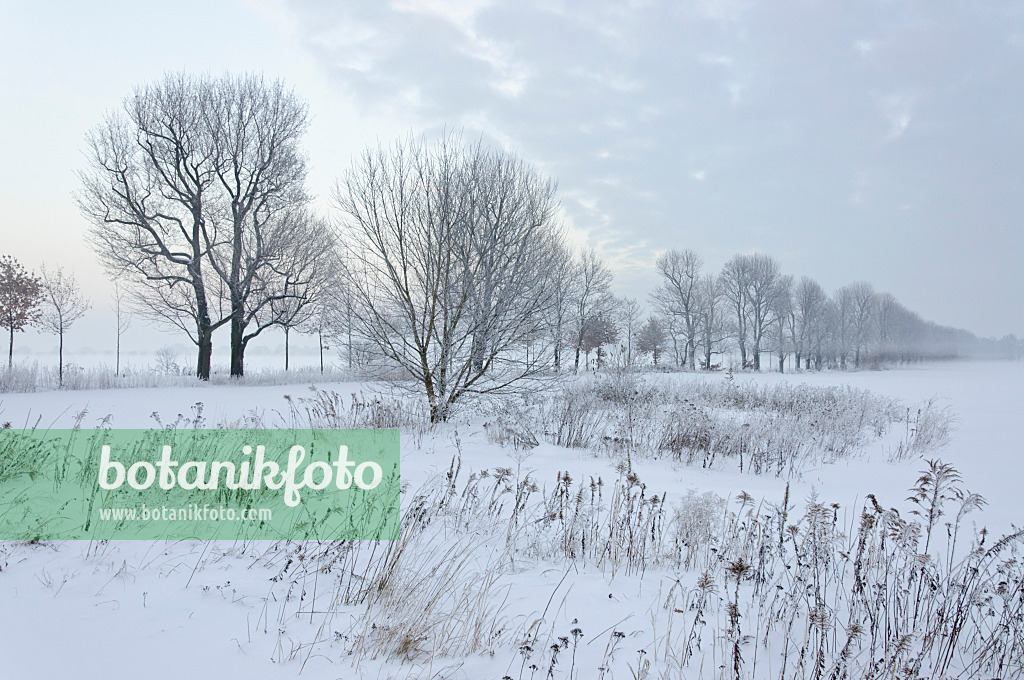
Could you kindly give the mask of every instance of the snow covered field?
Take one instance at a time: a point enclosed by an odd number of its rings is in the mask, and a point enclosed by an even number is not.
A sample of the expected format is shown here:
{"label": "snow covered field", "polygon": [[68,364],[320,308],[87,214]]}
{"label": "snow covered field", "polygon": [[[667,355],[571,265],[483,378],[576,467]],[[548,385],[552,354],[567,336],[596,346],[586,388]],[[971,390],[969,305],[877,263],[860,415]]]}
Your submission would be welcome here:
{"label": "snow covered field", "polygon": [[[905,520],[920,506],[906,501],[926,462],[937,457],[960,472],[963,489],[983,495],[988,504],[965,515],[955,560],[964,557],[978,527],[991,532],[986,546],[1023,525],[1018,502],[1024,471],[1020,418],[1024,411],[1024,363],[950,362],[876,372],[736,375],[740,390],[805,385],[813,389],[847,385],[890,400],[891,412],[911,411],[911,424],[895,422],[864,438],[847,456],[827,463],[814,456],[795,474],[741,473],[732,460],[704,465],[640,450],[645,431],[601,430],[586,449],[551,444],[550,405],[520,412],[540,415],[525,434],[509,408],[496,415],[480,407],[433,431],[417,424],[403,429],[402,474],[408,485],[403,510],[418,504],[435,514],[407,525],[404,553],[383,555],[353,546],[254,543],[144,542],[0,544],[0,667],[5,677],[177,678],[182,676],[355,678],[607,678],[905,676],[903,667],[926,640],[908,628],[907,649],[867,649],[868,632],[850,634],[850,611],[859,608],[847,591],[856,571],[850,542],[872,493],[882,509],[896,508]],[[16,427],[94,427],[106,419],[113,428],[142,428],[196,420],[198,402],[206,425],[287,427],[304,411],[299,398],[316,398],[309,386],[212,386],[0,394],[0,420]],[[827,575],[819,603],[772,604],[775,590],[789,592],[785,574],[807,568],[802,550],[818,536],[814,523],[825,515],[832,548],[819,574]],[[754,545],[774,523],[797,524],[813,498],[818,513],[772,556],[762,545],[762,564],[750,564],[710,537],[699,543],[703,530],[729,526],[733,537]],[[934,413],[948,409],[955,423],[946,445],[894,462],[889,459],[910,438],[915,410],[935,397]],[[729,378],[720,374],[646,375],[655,403],[636,406],[653,414],[669,394],[693,394],[693,381],[718,385]],[[335,382],[317,387],[368,402],[380,387]],[[951,501],[938,524],[932,554],[947,561],[945,526],[958,512]],[[351,596],[361,582],[386,575],[391,592],[376,598]],[[733,416],[757,428],[753,412],[739,410]],[[1006,600],[1008,607],[1021,601],[1019,580]],[[534,435],[537,447],[515,446],[512,440]],[[919,581],[876,581],[921,589]],[[959,650],[948,674],[962,670]],[[776,617],[789,612],[789,633]],[[1016,677],[1012,659],[1003,677]],[[770,508],[789,512],[772,520]],[[1019,635],[1020,625],[997,635]],[[928,659],[916,672],[927,678]],[[831,414],[837,424],[849,414]]]}

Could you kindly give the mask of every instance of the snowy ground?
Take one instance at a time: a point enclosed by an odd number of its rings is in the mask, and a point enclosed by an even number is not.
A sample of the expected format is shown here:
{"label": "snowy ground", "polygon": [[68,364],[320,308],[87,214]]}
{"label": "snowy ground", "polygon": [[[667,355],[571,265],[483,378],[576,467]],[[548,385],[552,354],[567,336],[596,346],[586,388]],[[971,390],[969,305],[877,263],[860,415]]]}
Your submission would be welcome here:
{"label": "snowy ground", "polygon": [[[384,678],[388,677],[535,678],[549,677],[618,678],[648,677],[720,677],[719,648],[704,648],[705,659],[674,675],[663,628],[671,623],[659,610],[679,575],[665,571],[634,573],[525,555],[506,564],[480,522],[480,539],[455,556],[466,564],[451,576],[452,593],[492,574],[496,580],[487,594],[506,630],[524,630],[535,624],[544,647],[561,646],[561,652],[533,655],[506,641],[459,659],[412,653],[405,663],[350,652],[365,613],[357,606],[331,604],[337,593],[316,580],[316,568],[275,580],[296,548],[265,544],[113,542],[98,546],[80,543],[0,544],[0,667],[6,677],[178,678],[187,675],[238,677]],[[947,447],[929,454],[956,466],[966,487],[986,497],[989,506],[969,517],[998,536],[1023,523],[1018,501],[1024,470],[1020,418],[1024,411],[1024,363],[953,362],[878,372],[741,375],[736,379],[768,383],[847,384],[899,399],[910,407],[935,396],[956,413],[957,426]],[[153,412],[165,423],[194,416],[197,401],[209,427],[256,418],[266,426],[285,426],[289,417],[286,396],[307,397],[309,385],[177,388],[48,392],[0,395],[0,421],[25,426],[69,427],[81,416],[82,427],[93,427],[109,415],[113,428],[156,427]],[[483,427],[489,414],[477,413],[465,421],[429,432],[403,433],[402,472],[411,489],[440,484],[454,457],[461,454],[463,481],[474,471],[507,467],[522,475],[528,470],[548,494],[561,470],[575,478],[616,476],[614,456],[544,443],[526,454],[489,442]],[[857,457],[811,469],[792,481],[791,497],[798,506],[815,490],[822,501],[839,504],[839,522],[851,525],[870,492],[884,505],[901,506],[924,461],[886,462],[894,440],[892,436],[873,442]],[[787,483],[784,479],[683,466],[667,460],[642,459],[634,465],[639,478],[671,504],[692,489],[734,499],[743,490],[757,502],[780,502]],[[371,389],[359,384],[320,385],[346,396]],[[724,380],[716,376],[653,376],[655,380]],[[778,677],[779,669],[762,665],[756,675]],[[438,567],[438,552],[428,552],[423,565]]]}

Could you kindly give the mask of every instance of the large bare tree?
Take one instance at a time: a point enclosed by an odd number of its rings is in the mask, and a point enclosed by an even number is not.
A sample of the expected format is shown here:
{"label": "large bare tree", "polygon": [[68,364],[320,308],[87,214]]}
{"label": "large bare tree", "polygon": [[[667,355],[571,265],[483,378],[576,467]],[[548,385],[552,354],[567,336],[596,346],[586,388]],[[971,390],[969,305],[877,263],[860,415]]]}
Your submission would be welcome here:
{"label": "large bare tree", "polygon": [[434,144],[413,137],[387,147],[370,148],[336,186],[335,200],[342,214],[343,235],[348,248],[345,284],[353,297],[353,321],[360,335],[374,344],[386,359],[402,368],[423,389],[433,423],[448,420],[454,407],[469,394],[502,391],[548,367],[547,352],[526,352],[527,344],[541,332],[547,334],[554,296],[550,280],[562,238],[555,223],[555,187],[521,159],[479,143],[466,144],[459,135],[447,134]]}
{"label": "large bare tree", "polygon": [[240,377],[244,372],[244,352],[248,342],[275,321],[260,312],[273,301],[292,300],[299,305],[317,268],[306,242],[321,226],[303,209],[309,199],[305,192],[306,160],[300,142],[308,124],[308,106],[280,80],[269,82],[257,74],[238,77],[227,77],[217,82],[207,114],[214,152],[213,171],[222,196],[223,215],[226,223],[222,234],[207,242],[209,259],[213,269],[223,282],[229,299],[231,375]]}
{"label": "large bare tree", "polygon": [[89,166],[80,175],[79,207],[91,222],[90,241],[111,276],[125,280],[143,316],[185,330],[198,348],[196,375],[209,378],[213,332],[222,325],[231,324],[232,375],[241,375],[248,327],[257,309],[268,303],[261,295],[277,289],[266,284],[281,254],[273,249],[293,245],[278,232],[308,201],[304,193],[305,161],[299,142],[308,118],[305,104],[279,81],[267,82],[261,75],[211,77],[172,73],[159,82],[137,88],[121,107],[87,136]]}
{"label": "large bare tree", "polygon": [[213,330],[225,320],[212,318],[216,310],[209,294],[204,261],[219,214],[210,209],[214,206],[215,149],[206,123],[210,84],[206,79],[179,74],[166,76],[162,81],[137,88],[123,103],[121,111],[113,113],[87,136],[88,167],[80,175],[79,207],[92,224],[88,239],[111,277],[125,281],[143,317],[183,329],[197,346],[196,375],[209,379]]}
{"label": "large bare tree", "polygon": [[691,250],[671,250],[656,258],[656,268],[661,279],[659,285],[651,294],[652,300],[663,316],[674,316],[685,337],[685,359],[691,370],[695,369],[698,334],[697,306],[698,298],[698,288],[701,277],[703,262],[702,258]]}
{"label": "large bare tree", "polygon": [[719,277],[719,284],[723,293],[729,304],[735,324],[734,328],[735,336],[741,357],[741,367],[748,366],[747,353],[749,308],[748,292],[750,275],[748,259],[744,256],[737,254],[724,265]]}
{"label": "large bare tree", "polygon": [[875,309],[877,296],[872,286],[866,282],[857,282],[849,286],[852,298],[853,308],[853,326],[854,364],[856,368],[860,367],[862,354],[872,339],[874,332]]}
{"label": "large bare tree", "polygon": [[796,365],[800,368],[801,358],[805,358],[805,368],[809,370],[813,351],[815,334],[818,326],[824,323],[828,296],[816,281],[806,276],[802,276],[796,285],[793,294],[793,308],[795,324],[795,332],[794,345]]}
{"label": "large bare tree", "polygon": [[727,297],[731,303],[737,320],[737,338],[743,364],[747,366],[747,352],[749,343],[751,366],[756,370],[760,370],[760,356],[763,340],[775,318],[775,299],[781,279],[779,264],[771,257],[760,253],[735,255],[723,268],[721,279]]}

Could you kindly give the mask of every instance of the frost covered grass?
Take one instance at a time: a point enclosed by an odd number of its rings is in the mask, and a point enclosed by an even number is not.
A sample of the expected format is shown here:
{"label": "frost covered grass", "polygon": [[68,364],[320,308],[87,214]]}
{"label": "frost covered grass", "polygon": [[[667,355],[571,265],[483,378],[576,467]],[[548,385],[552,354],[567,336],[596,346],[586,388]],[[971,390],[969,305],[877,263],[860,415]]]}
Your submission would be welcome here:
{"label": "frost covered grass", "polygon": [[556,397],[503,405],[487,429],[493,443],[545,441],[570,448],[597,449],[644,458],[665,456],[677,461],[707,469],[737,468],[741,472],[789,477],[806,470],[859,454],[870,442],[879,440],[895,429],[901,436],[890,456],[894,459],[911,458],[937,449],[948,441],[954,415],[932,399],[914,409],[906,407],[898,400],[851,387],[778,384],[768,385],[736,380],[730,375],[723,381],[651,381],[636,373],[620,372],[567,384]]}
{"label": "frost covered grass", "polygon": [[[335,614],[352,608],[347,625],[330,634],[352,661],[389,660],[403,664],[478,654],[509,658],[511,678],[613,677],[631,672],[636,677],[821,678],[1017,677],[1024,672],[1024,569],[1020,560],[1024,530],[991,542],[985,532],[968,530],[966,518],[983,507],[984,499],[965,490],[957,472],[950,465],[929,460],[900,511],[884,507],[872,494],[852,512],[813,496],[800,506],[786,493],[777,503],[759,502],[744,492],[729,500],[708,492],[673,498],[652,493],[632,471],[621,469],[616,480],[584,479],[577,482],[560,472],[551,487],[507,467],[481,471],[460,480],[460,463],[454,462],[444,479],[408,500],[401,541],[388,544],[353,542],[274,546],[275,564],[283,564],[275,578],[316,586]],[[585,612],[578,613],[571,631],[558,631],[548,610],[511,612],[508,603],[515,576],[527,566],[555,566],[566,574],[598,571],[605,580],[661,574],[659,594],[648,603],[647,623],[592,632]],[[599,632],[604,648],[576,656],[581,637]],[[628,632],[638,656],[615,655]],[[309,604],[295,601],[296,617]]]}
{"label": "frost covered grass", "polygon": [[252,386],[351,381],[353,373],[331,367],[322,372],[316,368],[308,367],[289,370],[262,368],[250,369],[242,378],[233,378],[225,371],[213,371],[209,381],[202,381],[175,363],[158,362],[150,367],[123,369],[119,375],[113,367],[101,364],[86,367],[72,363],[65,364],[62,386],[59,380],[57,367],[34,362],[17,364],[12,367],[0,369],[0,393],[19,393],[55,390],[105,390],[129,388],[205,387],[225,385]]}

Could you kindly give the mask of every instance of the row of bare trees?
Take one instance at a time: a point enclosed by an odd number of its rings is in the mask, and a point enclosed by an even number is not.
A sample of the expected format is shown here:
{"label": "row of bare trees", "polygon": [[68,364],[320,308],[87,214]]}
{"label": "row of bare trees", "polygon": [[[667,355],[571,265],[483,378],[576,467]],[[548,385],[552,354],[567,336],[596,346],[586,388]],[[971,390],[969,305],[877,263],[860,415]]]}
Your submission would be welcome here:
{"label": "row of bare trees", "polygon": [[795,281],[792,276],[784,275],[776,259],[760,253],[735,255],[717,274],[705,272],[702,257],[690,250],[669,250],[655,261],[660,280],[650,299],[658,315],[648,321],[643,349],[659,357],[670,340],[677,363],[693,369],[713,367],[713,355],[735,349],[743,366],[761,371],[766,353],[776,358],[778,371],[785,371],[785,361],[791,356],[798,368],[860,368],[867,359],[873,363],[953,356],[968,333],[923,321],[917,314],[907,309],[891,294],[878,292],[867,282],[856,282],[840,288],[830,295],[814,280],[805,276]]}
{"label": "row of bare trees", "polygon": [[214,331],[230,328],[231,375],[243,376],[245,345],[270,326],[283,327],[287,343],[291,329],[317,333],[322,349],[343,337],[349,359],[385,361],[422,385],[434,419],[442,421],[465,395],[503,390],[524,379],[563,365],[568,350],[575,369],[586,354],[613,341],[611,272],[594,253],[572,254],[559,227],[556,186],[517,156],[448,133],[433,144],[414,138],[368,150],[338,182],[333,196],[338,218],[332,223],[313,215],[305,188],[306,164],[300,142],[308,120],[306,105],[280,82],[268,82],[257,75],[215,77],[174,74],[138,89],[87,138],[89,166],[80,174],[79,207],[91,224],[89,240],[112,279],[127,292],[137,314],[184,331],[197,347],[196,376],[210,376]]}
{"label": "row of bare trees", "polygon": [[651,298],[657,314],[643,321],[636,300],[619,301],[611,294],[612,272],[593,251],[572,252],[559,225],[556,185],[514,154],[448,133],[432,143],[414,137],[368,149],[338,181],[333,194],[336,217],[331,222],[312,213],[301,140],[309,119],[306,104],[280,82],[254,75],[213,77],[175,74],[137,89],[87,137],[89,166],[80,174],[79,207],[91,224],[90,241],[108,272],[144,317],[183,330],[197,347],[196,376],[209,378],[215,330],[229,328],[232,376],[243,376],[245,346],[268,327],[283,327],[287,346],[292,329],[318,335],[321,349],[340,339],[350,363],[384,362],[421,386],[434,420],[444,420],[466,395],[506,390],[533,376],[587,365],[594,350],[600,367],[607,346],[622,343],[628,361],[648,352],[657,364],[669,347],[679,365],[712,367],[714,356],[735,345],[745,366],[760,369],[767,353],[775,353],[781,370],[790,354],[798,364],[859,366],[867,352],[873,357],[921,352],[924,323],[888,295],[878,295],[866,284],[853,284],[828,297],[814,281],[783,276],[776,260],[761,254],[734,256],[717,275],[704,271],[702,259],[691,251],[669,251],[656,260],[660,283]]}

